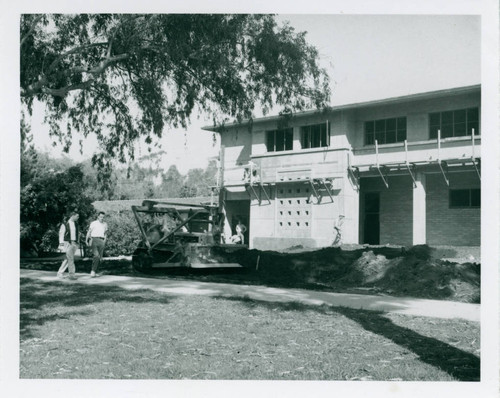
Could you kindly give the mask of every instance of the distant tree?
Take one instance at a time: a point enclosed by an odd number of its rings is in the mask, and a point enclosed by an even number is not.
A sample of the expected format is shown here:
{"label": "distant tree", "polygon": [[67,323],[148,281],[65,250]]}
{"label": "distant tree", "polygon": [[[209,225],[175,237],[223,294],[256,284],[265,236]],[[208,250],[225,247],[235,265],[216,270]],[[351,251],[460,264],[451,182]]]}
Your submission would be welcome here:
{"label": "distant tree", "polygon": [[92,165],[91,160],[87,160],[81,163],[84,176],[84,181],[86,188],[85,195],[94,200],[110,200],[114,198],[117,185],[118,176],[116,170],[110,170],[110,175],[99,181],[97,170]]}
{"label": "distant tree", "polygon": [[184,177],[180,173],[175,165],[171,165],[167,171],[167,172],[162,175],[162,180],[160,186],[158,187],[159,191],[159,196],[164,197],[171,198],[180,197],[183,184]]}
{"label": "distant tree", "polygon": [[91,133],[97,137],[100,149],[91,160],[100,172],[100,179],[112,174],[112,158],[124,162],[134,158],[134,143],[142,136],[148,144],[161,135],[165,126],[186,127],[194,109],[213,115],[214,126],[220,126],[229,118],[238,120],[251,119],[257,107],[266,113],[275,105],[291,111],[323,107],[328,102],[330,93],[328,74],[319,65],[318,51],[306,42],[306,33],[297,33],[290,25],[278,26],[274,15],[222,14],[77,14],[23,14],[20,20],[20,78],[22,111],[31,114],[35,99],[46,105],[45,120],[50,128],[50,134],[64,145],[64,150],[69,151],[75,130],[87,137]]}
{"label": "distant tree", "polygon": [[145,198],[149,199],[154,198],[157,196],[156,193],[155,186],[153,182],[149,180],[145,180],[143,184],[144,190],[144,198]]}
{"label": "distant tree", "polygon": [[55,231],[65,215],[72,209],[78,209],[80,216],[80,224],[84,226],[89,216],[93,213],[92,200],[84,194],[86,187],[85,177],[80,164],[65,169],[57,167],[58,163],[46,155],[37,152],[32,148],[28,148],[22,155],[20,205],[21,249],[25,250],[36,249],[48,249],[52,245],[57,244]]}
{"label": "distant tree", "polygon": [[209,187],[212,187],[217,185],[218,172],[218,165],[216,160],[210,160],[204,172],[204,179]]}
{"label": "distant tree", "polygon": [[181,188],[180,193],[180,197],[182,198],[195,197],[196,195],[196,188],[191,186],[189,186],[186,184],[184,184]]}
{"label": "distant tree", "polygon": [[209,196],[211,191],[211,187],[215,186],[215,176],[217,169],[213,166],[215,162],[210,162],[208,167],[204,170],[200,168],[191,169],[188,171],[185,184],[187,188],[184,192],[190,196]]}

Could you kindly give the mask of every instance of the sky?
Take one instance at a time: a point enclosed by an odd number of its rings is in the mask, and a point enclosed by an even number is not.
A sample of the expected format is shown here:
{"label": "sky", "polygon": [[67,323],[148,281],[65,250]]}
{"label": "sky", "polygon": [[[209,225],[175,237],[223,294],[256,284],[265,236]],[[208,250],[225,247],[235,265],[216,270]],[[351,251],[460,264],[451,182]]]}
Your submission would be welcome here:
{"label": "sky", "polygon": [[[277,16],[278,22],[288,21],[298,31],[307,31],[307,40],[319,50],[321,64],[328,70],[332,83],[332,106],[468,85],[479,84],[481,75],[481,32],[480,17],[461,15],[358,15],[330,14],[284,14]],[[174,163],[183,174],[191,168],[205,167],[209,159],[219,155],[219,141],[214,142],[212,133],[201,130],[201,126],[210,125],[210,115],[194,115],[188,129],[166,129],[160,142],[162,150],[166,151],[160,166],[166,169]],[[48,134],[48,127],[42,124],[44,107],[35,107],[32,122],[35,145],[57,157],[62,155],[61,146],[53,146]],[[69,156],[78,161],[89,158],[96,148],[96,140],[92,138],[85,140],[83,156],[75,139]],[[139,144],[137,155],[147,154],[147,147]]]}

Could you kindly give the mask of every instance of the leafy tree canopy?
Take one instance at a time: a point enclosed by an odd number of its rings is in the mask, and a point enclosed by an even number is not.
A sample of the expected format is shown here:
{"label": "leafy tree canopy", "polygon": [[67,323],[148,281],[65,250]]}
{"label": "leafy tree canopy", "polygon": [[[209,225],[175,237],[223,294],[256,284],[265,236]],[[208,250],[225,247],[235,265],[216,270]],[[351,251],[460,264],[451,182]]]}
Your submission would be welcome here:
{"label": "leafy tree canopy", "polygon": [[92,199],[85,195],[87,184],[80,165],[67,167],[60,162],[54,161],[44,154],[29,150],[22,154],[20,203],[21,249],[26,250],[46,246],[51,244],[44,244],[45,238],[51,235],[56,240],[52,243],[57,246],[57,227],[70,210],[77,209],[80,215],[79,223],[82,227],[93,212]]}
{"label": "leafy tree canopy", "polygon": [[63,143],[66,151],[71,147],[73,131],[96,135],[101,149],[91,160],[101,171],[110,174],[110,158],[124,162],[134,158],[133,144],[141,137],[148,143],[161,136],[165,126],[186,128],[193,110],[212,115],[214,126],[220,126],[229,118],[238,120],[251,119],[256,108],[268,112],[275,104],[289,111],[323,107],[329,100],[329,80],[325,70],[319,67],[317,50],[306,42],[306,33],[296,32],[290,25],[278,26],[273,15],[174,14],[122,15],[114,14],[42,15],[26,14],[21,16],[20,32],[21,96],[24,111],[31,113],[35,99],[46,105],[45,120],[53,137]]}

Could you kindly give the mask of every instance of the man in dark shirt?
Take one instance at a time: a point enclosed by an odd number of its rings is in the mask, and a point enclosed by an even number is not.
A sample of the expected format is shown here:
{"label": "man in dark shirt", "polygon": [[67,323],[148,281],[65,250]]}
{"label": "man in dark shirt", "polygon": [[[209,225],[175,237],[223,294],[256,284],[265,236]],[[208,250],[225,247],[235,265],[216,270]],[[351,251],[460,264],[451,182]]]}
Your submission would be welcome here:
{"label": "man in dark shirt", "polygon": [[79,230],[77,222],[79,218],[79,213],[75,210],[76,211],[71,212],[70,217],[66,226],[65,239],[69,244],[66,254],[66,258],[68,262],[69,278],[73,280],[77,279],[75,275],[75,268],[74,257],[75,253],[78,248],[79,234]]}

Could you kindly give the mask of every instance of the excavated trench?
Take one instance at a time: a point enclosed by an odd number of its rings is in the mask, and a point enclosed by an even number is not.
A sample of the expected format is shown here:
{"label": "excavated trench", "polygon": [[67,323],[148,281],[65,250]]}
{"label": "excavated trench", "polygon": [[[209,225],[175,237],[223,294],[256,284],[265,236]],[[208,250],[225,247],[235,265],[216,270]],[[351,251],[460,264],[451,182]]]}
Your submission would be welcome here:
{"label": "excavated trench", "polygon": [[[374,247],[352,246],[334,247],[313,250],[300,247],[291,248],[285,252],[265,251],[243,249],[226,255],[225,261],[239,263],[243,267],[239,269],[190,269],[186,268],[166,269],[154,269],[146,274],[134,271],[130,260],[107,260],[102,263],[101,270],[103,274],[124,275],[135,275],[143,277],[191,279],[210,282],[249,284],[340,292],[350,292],[437,299],[474,303],[480,303],[480,265],[477,248],[432,248],[426,245],[414,246],[410,248],[382,246]],[[21,268],[48,270],[56,271],[62,258],[44,261],[40,260],[21,261]],[[88,259],[77,261],[77,272],[89,272],[91,263]]]}

